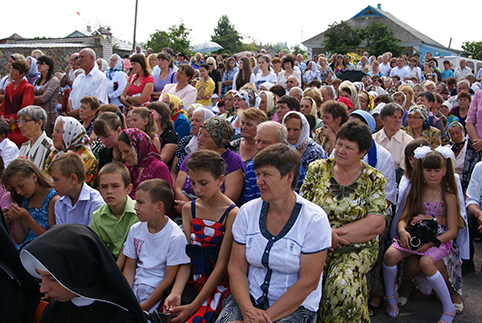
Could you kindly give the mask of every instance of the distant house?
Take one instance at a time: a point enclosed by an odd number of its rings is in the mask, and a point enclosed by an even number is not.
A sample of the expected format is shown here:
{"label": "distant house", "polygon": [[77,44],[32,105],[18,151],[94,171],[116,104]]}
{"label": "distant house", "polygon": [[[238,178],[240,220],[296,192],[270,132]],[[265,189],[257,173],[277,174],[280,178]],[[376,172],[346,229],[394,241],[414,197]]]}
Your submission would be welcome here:
{"label": "distant house", "polygon": [[[418,52],[423,59],[426,52],[431,52],[433,56],[444,56],[459,55],[464,51],[460,50],[452,49],[446,47],[418,31],[400,20],[388,12],[381,10],[380,4],[375,8],[369,5],[347,21],[353,28],[364,29],[373,22],[380,23],[386,25],[389,29],[393,31],[395,37],[401,40],[400,45],[406,48],[405,52],[411,55]],[[324,33],[323,32],[301,43],[308,48],[308,58],[310,59],[315,55],[327,52],[323,47]],[[355,52],[361,55],[364,50],[365,44],[363,42]]]}

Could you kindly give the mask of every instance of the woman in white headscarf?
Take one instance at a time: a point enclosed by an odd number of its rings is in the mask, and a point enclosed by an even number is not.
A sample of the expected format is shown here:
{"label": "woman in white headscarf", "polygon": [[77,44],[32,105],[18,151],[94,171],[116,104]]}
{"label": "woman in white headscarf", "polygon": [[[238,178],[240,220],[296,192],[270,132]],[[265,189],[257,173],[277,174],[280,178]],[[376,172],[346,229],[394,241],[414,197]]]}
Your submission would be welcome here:
{"label": "woman in white headscarf", "polygon": [[96,61],[96,62],[98,66],[99,70],[105,73],[109,67],[109,65],[106,60],[102,58],[98,58]]}
{"label": "woman in white headscarf", "polygon": [[108,80],[108,96],[111,104],[113,104],[119,107],[122,107],[122,103],[118,100],[127,84],[127,75],[123,71],[123,65],[121,57],[117,54],[113,54],[110,59],[109,68],[105,72],[106,76]]}
{"label": "woman in white headscarf", "polygon": [[328,155],[320,145],[313,141],[310,137],[310,127],[308,121],[302,113],[295,111],[290,111],[283,117],[283,124],[287,129],[288,133],[288,137],[286,141],[287,145],[292,149],[295,149],[301,157],[301,165],[305,173],[307,172],[309,164],[313,161],[320,159],[327,159]]}
{"label": "woman in white headscarf", "polygon": [[345,81],[341,83],[339,88],[340,96],[343,96],[349,99],[353,105],[353,110],[357,110],[361,108],[360,105],[357,88],[349,81]]}
{"label": "woman in white headscarf", "polygon": [[315,79],[317,79],[321,81],[320,72],[318,69],[318,65],[312,61],[310,61],[307,66],[307,68],[304,74],[304,82],[305,86],[309,86],[310,83]]}
{"label": "woman in white headscarf", "polygon": [[38,70],[37,64],[37,60],[34,58],[30,56],[29,55],[26,59],[26,60],[29,65],[30,66],[29,71],[26,76],[25,76],[30,84],[33,85],[36,79],[37,80],[40,76],[41,74]]}
{"label": "woman in white headscarf", "polygon": [[258,108],[264,112],[265,112],[269,120],[271,120],[279,122],[279,121],[276,114],[275,103],[275,98],[273,93],[269,91],[260,91],[258,94],[260,101]]}

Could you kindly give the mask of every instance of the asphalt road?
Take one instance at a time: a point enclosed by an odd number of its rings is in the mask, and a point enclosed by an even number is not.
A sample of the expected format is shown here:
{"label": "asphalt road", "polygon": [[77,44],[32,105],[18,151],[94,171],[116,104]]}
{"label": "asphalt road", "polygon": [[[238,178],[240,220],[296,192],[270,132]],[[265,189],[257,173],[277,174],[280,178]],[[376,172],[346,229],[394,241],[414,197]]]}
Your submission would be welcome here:
{"label": "asphalt road", "polygon": [[[463,296],[464,310],[461,314],[456,316],[453,322],[456,323],[468,322],[473,323],[478,322],[482,322],[482,274],[481,270],[482,262],[482,243],[475,243],[475,249],[476,249],[474,258],[476,271],[463,276],[463,286],[462,290]],[[403,323],[408,322],[412,323],[421,322],[438,322],[442,313],[442,304],[433,296],[422,296],[416,300],[410,299],[406,305],[400,308],[400,316],[396,319],[391,319],[385,312],[384,306],[381,310],[380,314],[372,318],[371,322],[376,323],[388,322],[393,323]]]}

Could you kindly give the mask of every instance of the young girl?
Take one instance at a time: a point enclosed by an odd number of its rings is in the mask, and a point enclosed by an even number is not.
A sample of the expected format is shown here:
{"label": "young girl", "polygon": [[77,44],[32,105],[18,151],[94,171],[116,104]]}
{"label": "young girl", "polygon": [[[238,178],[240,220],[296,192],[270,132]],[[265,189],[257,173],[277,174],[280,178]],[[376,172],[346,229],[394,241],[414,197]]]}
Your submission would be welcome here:
{"label": "young girl", "polygon": [[101,113],[94,123],[94,131],[105,147],[101,148],[98,153],[99,165],[99,171],[107,163],[115,161],[122,161],[121,154],[117,145],[117,140],[122,130],[127,129],[124,115],[119,111],[113,112],[108,111]]}
{"label": "young girl", "polygon": [[138,107],[133,109],[130,121],[130,128],[137,128],[142,131],[148,134],[157,150],[160,152],[161,148],[160,149],[161,143],[159,137],[157,134],[158,129],[156,123],[152,114],[148,108],[142,107]]}
{"label": "young girl", "polygon": [[[164,304],[164,312],[172,314],[171,322],[213,322],[220,311],[222,302],[229,292],[227,276],[226,271],[233,239],[232,232],[232,225],[239,210],[233,202],[219,190],[225,178],[225,162],[216,152],[205,150],[193,152],[187,164],[193,189],[198,199],[186,204],[182,210],[182,217],[184,229],[188,242],[186,252],[191,259],[194,276],[190,277],[191,270],[190,265],[185,265],[179,269],[171,294],[167,298]],[[196,296],[188,300],[183,297],[190,288],[194,288]]]}
{"label": "young girl", "polygon": [[15,203],[10,206],[8,212],[9,217],[15,221],[15,237],[18,243],[17,248],[39,236],[46,232],[49,228],[55,224],[54,206],[58,196],[55,190],[51,187],[50,182],[46,176],[32,161],[22,158],[18,158],[11,162],[5,171],[2,181],[3,186],[10,192],[12,198]]}
{"label": "young girl", "polygon": [[[458,200],[458,191],[451,159],[453,152],[448,148],[440,147],[435,151],[431,151],[430,147],[421,147],[414,150],[414,156],[417,160],[415,164],[414,173],[411,178],[412,184],[400,219],[398,223],[399,237],[400,243],[395,237],[394,242],[385,254],[383,268],[388,305],[386,309],[388,315],[393,318],[398,316],[399,310],[395,296],[394,285],[397,269],[397,263],[412,254],[420,256],[419,264],[423,273],[432,287],[440,297],[444,310],[440,322],[451,323],[455,314],[455,309],[451,299],[449,291],[443,277],[436,267],[436,263],[448,255],[452,248],[452,240],[456,237],[458,227],[464,227],[464,222],[460,214],[460,208]],[[438,239],[441,244],[437,247],[431,242],[422,245],[416,250],[411,250],[409,243],[411,236],[406,230],[407,225],[414,225],[422,221],[435,219],[438,224]]]}

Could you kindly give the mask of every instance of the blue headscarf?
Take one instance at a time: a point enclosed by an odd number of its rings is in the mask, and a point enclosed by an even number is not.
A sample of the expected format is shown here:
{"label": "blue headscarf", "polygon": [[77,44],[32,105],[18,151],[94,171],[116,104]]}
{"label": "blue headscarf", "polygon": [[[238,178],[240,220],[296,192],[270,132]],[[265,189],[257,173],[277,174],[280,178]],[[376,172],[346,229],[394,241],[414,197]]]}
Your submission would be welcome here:
{"label": "blue headscarf", "polygon": [[28,73],[27,76],[30,79],[36,76],[41,74],[42,73],[38,72],[37,61],[36,59],[30,56],[26,57],[29,58],[31,63],[30,64],[30,68]]}
{"label": "blue headscarf", "polygon": [[105,73],[108,79],[111,80],[117,71],[123,71],[123,65],[121,57],[117,54],[113,54],[111,57],[111,58],[115,56],[117,59],[114,68],[110,67],[109,68]]}

